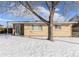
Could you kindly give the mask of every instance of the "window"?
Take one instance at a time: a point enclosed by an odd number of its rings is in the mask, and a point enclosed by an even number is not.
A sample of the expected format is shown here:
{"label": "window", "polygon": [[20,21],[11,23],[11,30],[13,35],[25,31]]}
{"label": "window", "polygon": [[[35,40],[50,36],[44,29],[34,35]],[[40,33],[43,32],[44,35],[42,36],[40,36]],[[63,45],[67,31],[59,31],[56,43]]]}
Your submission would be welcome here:
{"label": "window", "polygon": [[42,26],[40,25],[36,26],[38,25],[32,25],[32,30],[42,30]]}
{"label": "window", "polygon": [[61,29],[61,25],[55,25],[55,29]]}

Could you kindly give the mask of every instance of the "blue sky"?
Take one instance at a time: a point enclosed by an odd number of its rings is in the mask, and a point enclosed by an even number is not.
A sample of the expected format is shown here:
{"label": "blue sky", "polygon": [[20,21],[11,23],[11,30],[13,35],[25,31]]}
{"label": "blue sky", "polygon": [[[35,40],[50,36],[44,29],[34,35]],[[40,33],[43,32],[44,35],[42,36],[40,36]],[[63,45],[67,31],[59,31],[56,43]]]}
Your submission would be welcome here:
{"label": "blue sky", "polygon": [[78,15],[79,13],[79,8],[78,4],[76,4],[72,1],[65,2],[65,4],[64,4],[63,0],[62,2],[60,2],[59,6],[56,7],[60,10],[56,12],[63,15],[62,16],[65,18],[66,21],[70,19],[74,16]]}
{"label": "blue sky", "polygon": [[[67,20],[71,19],[72,17],[78,14],[79,10],[76,8],[75,7],[74,5],[73,2],[69,2],[66,5],[64,5],[64,2],[60,2],[59,6],[56,7],[56,12],[55,13],[56,13],[56,15],[58,15],[58,16],[55,16],[55,17],[59,17],[62,16],[64,20],[65,19],[66,22]],[[15,16],[15,15],[13,15],[5,11],[5,9],[3,9],[4,8],[6,7],[7,8],[9,5],[6,2],[3,2],[4,3],[0,2],[0,8],[2,8],[2,10],[0,10],[0,24],[2,24],[2,25],[6,25],[6,22],[5,21],[33,21],[34,19],[33,17],[34,15],[31,16],[29,17],[27,16],[25,17],[25,16]],[[48,18],[49,12],[47,8],[46,5],[43,5],[43,8],[42,5],[38,4],[39,5],[37,8],[41,9],[41,12],[39,14],[46,19]],[[68,9],[64,11],[64,7],[67,7],[71,9]],[[5,12],[2,12],[2,11],[5,11]],[[38,19],[38,18],[35,18],[35,19]],[[1,4],[3,4],[1,5]],[[71,5],[69,6],[69,5]],[[59,15],[61,15],[59,16]],[[42,3],[42,2],[41,2]],[[36,6],[36,5],[35,5]],[[57,19],[58,20],[58,19]]]}

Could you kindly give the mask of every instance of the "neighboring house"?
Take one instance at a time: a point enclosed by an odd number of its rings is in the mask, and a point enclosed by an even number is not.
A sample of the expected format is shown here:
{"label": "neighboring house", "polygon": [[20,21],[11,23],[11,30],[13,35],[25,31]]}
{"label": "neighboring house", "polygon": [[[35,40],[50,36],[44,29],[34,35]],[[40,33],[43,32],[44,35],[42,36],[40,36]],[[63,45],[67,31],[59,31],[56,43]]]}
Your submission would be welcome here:
{"label": "neighboring house", "polygon": [[68,21],[73,22],[78,22],[78,23],[76,23],[72,26],[73,30],[72,28],[73,34],[72,32],[73,36],[78,37],[79,37],[79,20],[79,16],[77,15],[75,16],[71,19]]}
{"label": "neighboring house", "polygon": [[77,15],[73,17],[68,21],[73,22],[79,22],[79,16]]}
{"label": "neighboring house", "polygon": [[[14,35],[18,35],[31,36],[48,36],[48,28],[47,24],[46,24],[42,22],[16,22],[14,23],[13,24],[13,33]],[[76,23],[78,22],[53,22],[53,29],[52,30],[53,36],[59,36],[60,37],[61,36],[63,37],[70,36],[68,37],[73,36],[72,33],[72,26]]]}

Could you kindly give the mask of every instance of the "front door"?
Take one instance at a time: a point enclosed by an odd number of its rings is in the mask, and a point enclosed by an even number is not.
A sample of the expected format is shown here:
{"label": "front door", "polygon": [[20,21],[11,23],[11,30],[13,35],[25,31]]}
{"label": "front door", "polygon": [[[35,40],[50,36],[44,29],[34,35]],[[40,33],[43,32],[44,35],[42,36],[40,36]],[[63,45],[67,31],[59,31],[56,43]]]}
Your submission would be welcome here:
{"label": "front door", "polygon": [[15,27],[15,35],[20,35],[21,33],[21,27],[18,23]]}

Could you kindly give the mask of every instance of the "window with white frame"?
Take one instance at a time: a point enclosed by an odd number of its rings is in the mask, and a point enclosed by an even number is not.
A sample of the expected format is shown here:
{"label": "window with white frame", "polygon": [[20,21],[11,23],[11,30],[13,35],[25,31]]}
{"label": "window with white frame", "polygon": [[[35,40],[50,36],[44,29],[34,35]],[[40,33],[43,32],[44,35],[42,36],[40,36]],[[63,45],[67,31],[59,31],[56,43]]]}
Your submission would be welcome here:
{"label": "window with white frame", "polygon": [[55,25],[55,29],[61,29],[61,25]]}
{"label": "window with white frame", "polygon": [[40,25],[32,25],[32,30],[41,31],[42,30],[42,26]]}

